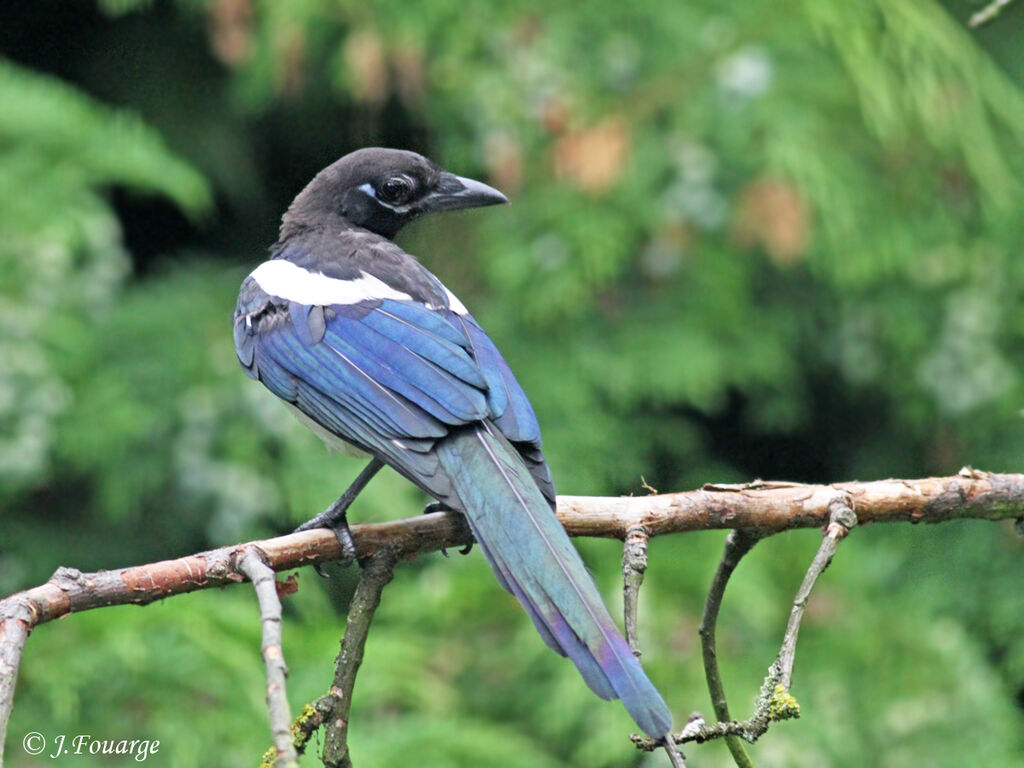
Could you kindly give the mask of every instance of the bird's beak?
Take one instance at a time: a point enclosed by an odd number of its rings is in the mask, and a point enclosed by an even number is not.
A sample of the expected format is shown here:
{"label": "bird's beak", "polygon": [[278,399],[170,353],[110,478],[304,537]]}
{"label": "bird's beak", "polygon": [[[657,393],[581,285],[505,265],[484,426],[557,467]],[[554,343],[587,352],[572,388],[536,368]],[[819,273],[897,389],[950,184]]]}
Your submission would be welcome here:
{"label": "bird's beak", "polygon": [[424,212],[435,212],[485,206],[509,202],[507,197],[499,191],[481,182],[442,171],[432,192],[422,199],[421,205]]}

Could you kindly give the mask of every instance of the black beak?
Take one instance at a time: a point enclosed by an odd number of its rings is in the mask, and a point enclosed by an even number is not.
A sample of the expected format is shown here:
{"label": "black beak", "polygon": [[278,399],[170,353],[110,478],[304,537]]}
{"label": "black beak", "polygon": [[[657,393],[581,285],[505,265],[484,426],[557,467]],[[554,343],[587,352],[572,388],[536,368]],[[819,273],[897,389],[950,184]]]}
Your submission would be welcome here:
{"label": "black beak", "polygon": [[433,212],[462,209],[507,203],[508,199],[503,193],[481,182],[442,171],[434,188],[421,202],[421,210],[425,212]]}

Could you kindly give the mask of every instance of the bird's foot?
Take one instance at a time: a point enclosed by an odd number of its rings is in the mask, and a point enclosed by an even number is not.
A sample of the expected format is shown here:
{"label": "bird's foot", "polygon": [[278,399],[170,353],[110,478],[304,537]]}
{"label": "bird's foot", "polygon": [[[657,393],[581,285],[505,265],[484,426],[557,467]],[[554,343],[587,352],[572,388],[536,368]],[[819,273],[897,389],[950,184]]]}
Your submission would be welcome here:
{"label": "bird's foot", "polygon": [[[458,512],[440,501],[435,501],[427,504],[424,508],[423,514],[428,514],[440,512]],[[469,554],[473,546],[472,542],[459,550],[460,554],[465,555]],[[446,548],[441,547],[441,554],[447,558],[449,556]]]}
{"label": "bird's foot", "polygon": [[[326,528],[334,533],[342,549],[341,563],[346,566],[355,561],[356,557],[356,548],[347,519],[346,511],[351,501],[343,495],[324,511],[296,528],[292,532],[299,532],[319,528]],[[322,578],[328,578],[328,574],[324,571],[322,564],[316,563],[313,568]]]}
{"label": "bird's foot", "polygon": [[[333,531],[342,548],[343,555],[342,560],[343,565],[349,565],[356,560],[356,549],[346,517],[347,511],[357,496],[378,471],[383,467],[383,462],[374,457],[341,496],[336,500],[323,512],[296,528],[293,533],[318,528],[326,528]],[[327,575],[319,563],[313,566],[320,577],[327,578]]]}
{"label": "bird's foot", "polygon": [[440,501],[434,501],[425,505],[423,512],[423,514],[428,514],[454,511],[452,508]]}

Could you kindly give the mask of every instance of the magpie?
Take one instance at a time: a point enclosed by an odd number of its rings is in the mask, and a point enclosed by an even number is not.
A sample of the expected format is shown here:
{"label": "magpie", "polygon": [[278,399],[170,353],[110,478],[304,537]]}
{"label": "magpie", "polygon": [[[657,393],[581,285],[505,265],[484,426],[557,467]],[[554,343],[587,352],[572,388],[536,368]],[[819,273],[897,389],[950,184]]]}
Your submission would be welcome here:
{"label": "magpie", "polygon": [[370,464],[337,502],[301,528],[327,526],[346,534],[345,511],[357,493],[382,465],[389,465],[448,509],[462,514],[501,585],[518,599],[548,647],[571,659],[592,691],[603,699],[619,698],[639,727],[652,738],[665,742],[671,729],[671,713],[618,630],[584,564],[555,515],[555,488],[541,449],[541,434],[532,406],[496,346],[458,298],[413,257],[391,240],[404,225],[426,213],[506,203],[505,195],[484,183],[449,173],[418,153],[371,147],[352,152],[321,171],[296,197],[282,219],[279,238],[269,255],[242,283],[234,316],[236,353],[245,373],[283,400],[300,420],[332,447],[371,457]]}

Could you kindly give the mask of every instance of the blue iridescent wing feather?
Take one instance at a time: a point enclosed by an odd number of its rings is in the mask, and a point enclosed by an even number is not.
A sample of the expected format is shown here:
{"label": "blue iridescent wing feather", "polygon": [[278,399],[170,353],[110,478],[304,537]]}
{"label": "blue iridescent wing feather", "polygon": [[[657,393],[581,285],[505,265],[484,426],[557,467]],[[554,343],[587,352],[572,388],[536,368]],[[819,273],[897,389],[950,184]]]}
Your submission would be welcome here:
{"label": "blue iridescent wing feather", "polygon": [[517,447],[549,503],[554,504],[554,489],[540,449],[540,430],[531,405],[499,351],[472,316],[418,302],[388,299],[325,307],[282,302],[266,313],[267,296],[261,292],[248,302],[240,300],[235,325],[236,348],[244,369],[283,399],[294,404],[321,425],[366,449],[368,437],[376,436],[382,441],[439,438],[447,428],[489,418],[503,435]]}

